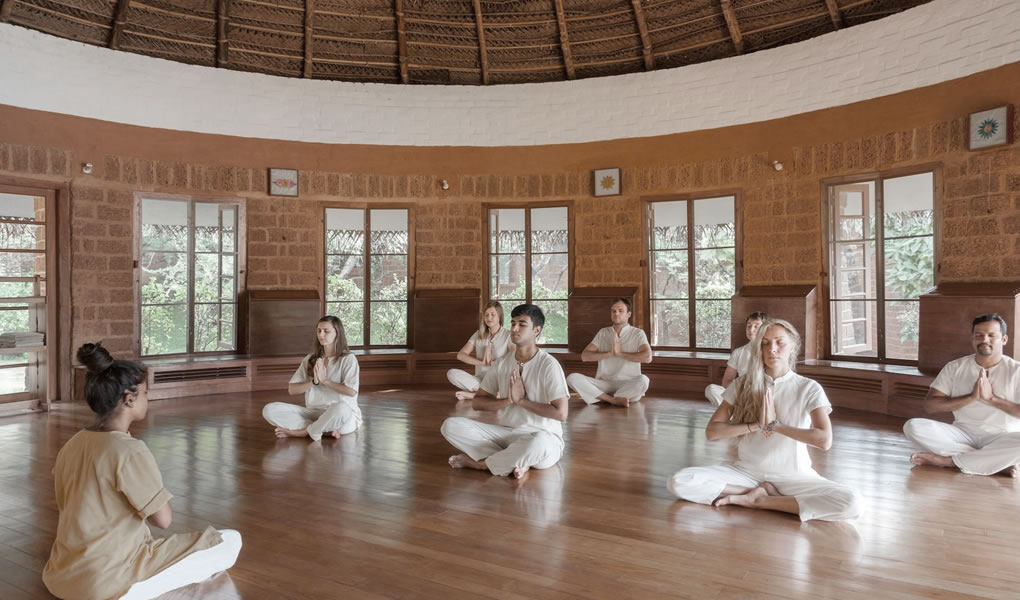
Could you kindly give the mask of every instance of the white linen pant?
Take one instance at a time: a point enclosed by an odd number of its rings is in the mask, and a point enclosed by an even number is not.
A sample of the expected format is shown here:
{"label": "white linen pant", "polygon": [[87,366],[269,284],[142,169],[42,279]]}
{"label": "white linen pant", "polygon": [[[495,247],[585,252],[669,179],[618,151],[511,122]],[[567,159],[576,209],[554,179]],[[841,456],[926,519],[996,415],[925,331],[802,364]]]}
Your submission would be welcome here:
{"label": "white linen pant", "polygon": [[627,398],[632,402],[640,400],[645,394],[649,385],[649,377],[642,375],[628,379],[619,379],[607,380],[590,377],[580,373],[572,373],[567,378],[568,385],[581,396],[585,403],[590,404],[598,402],[598,396],[604,393],[615,396]]}
{"label": "white linen pant", "polygon": [[709,384],[705,390],[705,395],[714,407],[720,406],[723,400],[723,393],[725,392],[726,388],[720,385],[714,384]]}
{"label": "white linen pant", "polygon": [[206,580],[218,572],[227,570],[234,565],[242,545],[241,536],[236,530],[218,530],[224,541],[210,548],[193,553],[148,579],[133,584],[120,600],[150,600],[175,589]]}
{"label": "white linen pant", "polygon": [[795,497],[800,510],[799,517],[803,521],[819,519],[829,521],[852,519],[858,517],[862,510],[862,500],[856,491],[846,486],[826,479],[815,473],[769,474],[767,478],[762,474],[749,472],[731,465],[720,465],[704,467],[690,467],[675,473],[667,482],[668,489],[679,498],[696,503],[711,504],[720,495],[727,484],[750,488],[756,487],[763,481],[770,481],[782,495]]}
{"label": "white linen pant", "polygon": [[480,385],[481,379],[460,369],[450,369],[447,373],[448,380],[456,387],[464,391],[473,392],[477,391]]}
{"label": "white linen pant", "polygon": [[492,474],[502,476],[510,474],[515,468],[527,468],[546,469],[556,464],[561,458],[564,448],[564,443],[560,437],[543,431],[521,430],[499,425],[486,424],[464,417],[452,417],[445,420],[441,428],[442,435],[452,445],[475,461],[485,460],[488,468]]}
{"label": "white linen pant", "polygon": [[319,441],[324,433],[336,431],[343,435],[351,433],[358,429],[360,422],[351,407],[341,400],[323,408],[309,408],[285,402],[275,402],[267,404],[263,409],[263,417],[272,425],[286,429],[298,430],[307,428],[308,435],[315,441]]}
{"label": "white linen pant", "polygon": [[978,475],[992,475],[1012,466],[1020,464],[1020,432],[1006,433],[995,433],[975,432],[958,426],[923,418],[916,418],[906,421],[903,429],[906,437],[924,450],[940,456],[951,457],[956,466],[964,473]]}

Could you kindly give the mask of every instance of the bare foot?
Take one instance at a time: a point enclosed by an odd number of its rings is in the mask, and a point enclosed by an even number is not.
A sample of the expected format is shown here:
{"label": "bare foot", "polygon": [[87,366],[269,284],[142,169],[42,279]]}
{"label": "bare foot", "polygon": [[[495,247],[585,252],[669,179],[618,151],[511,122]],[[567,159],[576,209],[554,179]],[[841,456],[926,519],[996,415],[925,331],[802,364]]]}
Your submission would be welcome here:
{"label": "bare foot", "polygon": [[731,504],[745,507],[754,508],[758,499],[769,496],[767,491],[762,487],[757,487],[744,494],[736,494],[720,497],[713,504],[716,506],[722,506]]}
{"label": "bare foot", "polygon": [[483,461],[476,461],[464,454],[458,454],[450,457],[448,461],[451,467],[456,469],[463,468],[468,468],[482,470],[486,470],[487,467]]}
{"label": "bare foot", "polygon": [[530,472],[528,468],[515,467],[511,473],[511,477],[518,480],[522,480],[527,477],[528,473]]}
{"label": "bare foot", "polygon": [[325,437],[330,436],[328,437],[332,437],[336,439],[340,439],[342,434],[338,431],[333,431],[331,432],[326,432],[322,435]]}
{"label": "bare foot", "polygon": [[292,437],[299,438],[308,437],[307,429],[295,430],[286,429],[281,427],[277,427],[274,431],[277,438],[283,438]]}
{"label": "bare foot", "polygon": [[1000,472],[996,474],[1012,478],[1018,478],[1018,465],[1014,465],[1000,471]]}
{"label": "bare foot", "polygon": [[771,482],[765,481],[758,486],[765,490],[768,496],[780,496],[782,495],[774,485]]}
{"label": "bare foot", "polygon": [[459,391],[455,393],[455,397],[459,400],[470,400],[474,398],[475,392]]}
{"label": "bare foot", "polygon": [[953,468],[956,466],[951,457],[945,457],[926,452],[920,452],[911,455],[910,462],[915,465],[921,466],[926,465],[947,468]]}
{"label": "bare foot", "polygon": [[611,397],[608,402],[613,405],[625,407],[630,407],[630,401],[628,398],[620,397]]}

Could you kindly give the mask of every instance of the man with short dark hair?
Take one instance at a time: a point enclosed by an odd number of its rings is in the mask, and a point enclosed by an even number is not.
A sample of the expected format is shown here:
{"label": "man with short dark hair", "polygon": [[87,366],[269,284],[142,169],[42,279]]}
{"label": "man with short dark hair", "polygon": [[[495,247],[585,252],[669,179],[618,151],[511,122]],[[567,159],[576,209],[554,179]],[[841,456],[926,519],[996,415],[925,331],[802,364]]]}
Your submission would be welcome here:
{"label": "man with short dark hair", "polygon": [[516,352],[503,355],[485,375],[472,401],[472,409],[482,411],[498,411],[498,425],[482,423],[465,417],[452,417],[445,420],[441,429],[444,438],[463,453],[449,457],[450,467],[488,470],[495,475],[511,475],[522,479],[531,468],[546,469],[560,461],[564,448],[562,422],[567,419],[569,392],[559,361],[537,346],[536,340],[544,325],[544,314],[538,306],[525,304],[514,308],[511,314],[511,339]]}
{"label": "man with short dark hair", "polygon": [[598,361],[596,377],[592,378],[580,373],[573,373],[566,378],[569,386],[577,392],[587,405],[602,401],[625,407],[641,399],[647,390],[649,383],[648,377],[641,374],[641,363],[651,363],[652,352],[644,331],[629,324],[631,313],[631,302],[625,298],[615,298],[611,304],[611,318],[612,326],[601,329],[582,353],[582,362]]}
{"label": "man with short dark hair", "polygon": [[972,325],[972,342],[975,354],[952,361],[945,366],[933,382],[924,401],[925,412],[954,412],[954,421],[952,425],[928,419],[917,418],[908,420],[904,426],[904,435],[924,450],[911,455],[912,464],[956,468],[965,473],[981,475],[1001,474],[1017,477],[1017,465],[1020,461],[1020,363],[1003,354],[1003,345],[1008,341],[1006,321],[999,314],[987,314],[975,318]]}

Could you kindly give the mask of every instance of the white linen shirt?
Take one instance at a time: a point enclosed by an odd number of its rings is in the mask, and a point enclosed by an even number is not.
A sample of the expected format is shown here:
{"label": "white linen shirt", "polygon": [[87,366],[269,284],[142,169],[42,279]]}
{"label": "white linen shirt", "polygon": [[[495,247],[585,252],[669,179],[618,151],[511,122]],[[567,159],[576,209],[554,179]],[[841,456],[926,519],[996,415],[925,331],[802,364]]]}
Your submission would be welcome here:
{"label": "white linen shirt", "polygon": [[[506,354],[510,344],[510,332],[506,328],[502,328],[495,335],[485,339],[482,339],[477,331],[472,335],[468,342],[473,345],[476,359],[483,360],[486,346],[491,343],[492,347],[490,354],[493,360],[493,365],[501,357]],[[482,378],[491,368],[491,366],[481,365],[475,365],[474,373],[476,377]]]}
{"label": "white linen shirt", "polygon": [[[551,404],[554,399],[570,397],[564,373],[558,361],[544,350],[538,350],[535,356],[525,363],[521,374],[525,390],[525,398],[536,403]],[[498,411],[498,424],[508,427],[528,431],[544,431],[562,438],[563,432],[562,425],[559,420],[540,416],[517,404],[509,404]],[[480,384],[482,389],[497,398],[504,399],[509,396],[509,384],[511,372],[519,367],[514,353],[508,353],[495,363]]]}
{"label": "white linen shirt", "polygon": [[737,370],[738,377],[744,375],[748,370],[753,350],[753,341],[749,341],[748,343],[733,350],[729,359],[727,362],[727,366]]}
{"label": "white linen shirt", "polygon": [[[755,473],[772,474],[814,473],[806,444],[780,434],[774,434],[768,437],[758,431],[738,437],[738,460],[735,466]],[[774,380],[765,374],[766,382],[772,393],[777,419],[781,424],[804,429],[812,427],[810,413],[817,408],[824,408],[827,414],[831,413],[831,405],[822,387],[815,381],[802,376],[791,370]],[[723,396],[724,400],[732,406],[735,402],[737,386],[735,382],[729,386]]]}
{"label": "white linen shirt", "polygon": [[[604,380],[625,379],[631,379],[641,375],[641,363],[627,360],[615,355],[599,360],[597,369],[596,378]],[[647,336],[643,330],[628,324],[624,326],[620,333],[621,347],[624,352],[631,353],[638,352],[643,345],[648,346]],[[610,326],[600,330],[591,343],[597,346],[597,351],[601,353],[612,351],[614,336],[614,328]]]}
{"label": "white linen shirt", "polygon": [[[966,406],[953,412],[955,425],[974,431],[988,433],[1015,432],[1020,431],[1020,420],[998,409],[978,401],[974,401]],[[940,372],[930,387],[952,397],[965,396],[972,392],[982,367],[976,361],[976,354],[950,361]],[[1014,403],[1020,403],[1020,362],[1004,355],[998,364],[987,370],[994,395]]]}
{"label": "white linen shirt", "polygon": [[[355,396],[346,396],[338,393],[323,385],[312,385],[305,392],[305,405],[309,408],[325,408],[337,402],[344,402],[352,409],[359,420],[361,419],[361,412],[357,402],[357,393],[359,389],[360,368],[356,357],[352,354],[348,353],[339,360],[333,359],[329,360],[326,367],[328,379],[333,382],[342,384],[355,391]],[[302,361],[289,383],[302,383],[310,381],[311,377],[307,375],[307,366],[313,355],[309,354]]]}

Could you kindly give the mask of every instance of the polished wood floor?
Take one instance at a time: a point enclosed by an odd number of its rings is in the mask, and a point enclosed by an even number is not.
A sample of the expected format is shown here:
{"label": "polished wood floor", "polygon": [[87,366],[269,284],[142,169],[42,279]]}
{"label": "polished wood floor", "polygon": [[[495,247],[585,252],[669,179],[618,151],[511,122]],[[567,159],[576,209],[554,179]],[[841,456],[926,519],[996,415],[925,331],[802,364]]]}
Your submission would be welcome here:
{"label": "polished wood floor", "polygon": [[[451,470],[445,463],[452,450],[437,431],[445,416],[474,413],[456,404],[449,389],[373,389],[361,393],[365,424],[361,432],[335,441],[276,440],[260,416],[263,404],[283,398],[281,393],[221,395],[151,403],[149,420],[132,431],[152,448],[174,497],[174,532],[211,524],[241,531],[245,543],[235,568],[205,583],[168,594],[165,598],[523,599],[822,598],[877,600],[915,598],[1020,598],[1018,482],[1002,477],[974,477],[931,467],[911,469],[899,419],[838,409],[833,414],[836,442],[831,452],[812,454],[821,474],[858,488],[870,503],[867,513],[855,523],[800,523],[795,517],[734,507],[716,508],[675,501],[665,488],[665,477],[682,467],[724,462],[731,453],[725,442],[707,443],[702,431],[711,413],[708,402],[650,397],[630,409],[587,407],[575,398],[571,403],[566,456],[559,465],[520,482],[475,471]],[[91,418],[83,405],[58,405],[52,413],[0,418],[0,599],[50,598],[40,580],[57,522],[50,468],[61,445]]]}

